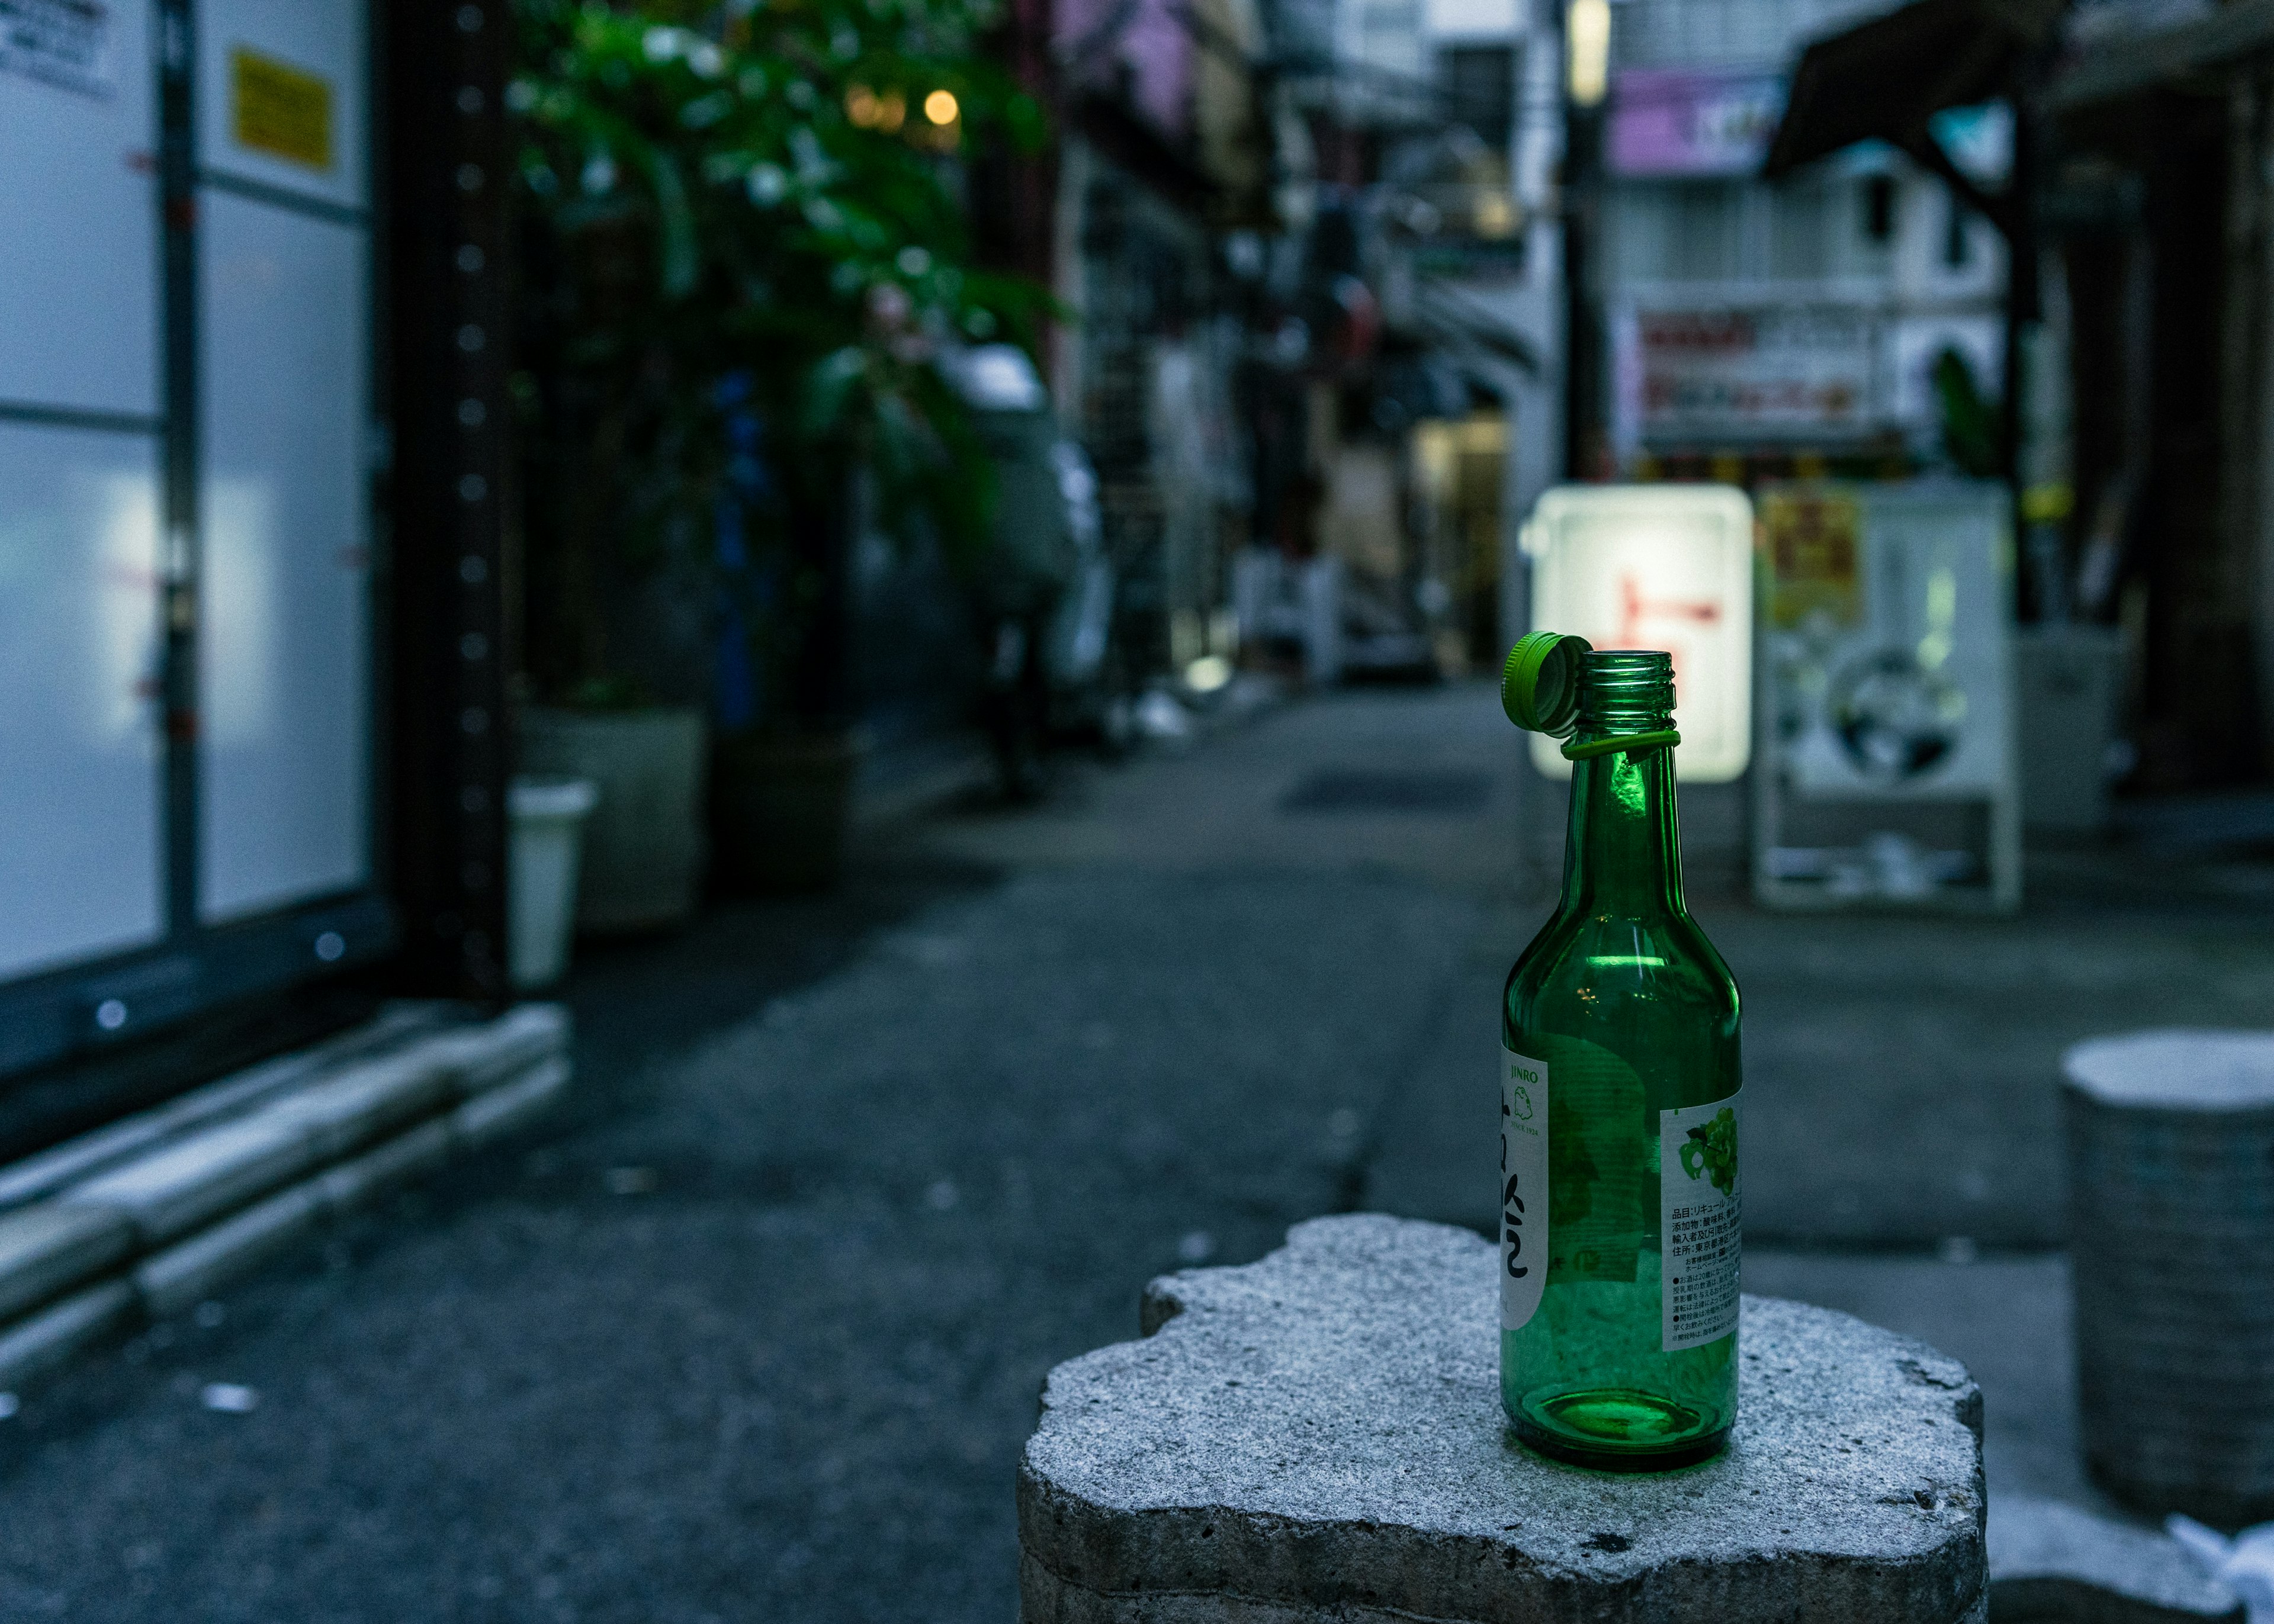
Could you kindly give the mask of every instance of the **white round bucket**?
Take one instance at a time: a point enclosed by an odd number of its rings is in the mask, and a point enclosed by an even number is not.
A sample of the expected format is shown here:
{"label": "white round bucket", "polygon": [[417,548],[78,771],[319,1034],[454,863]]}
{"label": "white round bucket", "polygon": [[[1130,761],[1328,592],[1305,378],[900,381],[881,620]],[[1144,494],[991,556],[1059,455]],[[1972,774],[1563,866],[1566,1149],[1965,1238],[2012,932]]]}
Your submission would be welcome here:
{"label": "white round bucket", "polygon": [[558,981],[567,969],[575,915],[583,823],[599,801],[595,785],[584,778],[516,778],[508,791],[510,889],[509,970],[513,985],[523,991],[542,988]]}

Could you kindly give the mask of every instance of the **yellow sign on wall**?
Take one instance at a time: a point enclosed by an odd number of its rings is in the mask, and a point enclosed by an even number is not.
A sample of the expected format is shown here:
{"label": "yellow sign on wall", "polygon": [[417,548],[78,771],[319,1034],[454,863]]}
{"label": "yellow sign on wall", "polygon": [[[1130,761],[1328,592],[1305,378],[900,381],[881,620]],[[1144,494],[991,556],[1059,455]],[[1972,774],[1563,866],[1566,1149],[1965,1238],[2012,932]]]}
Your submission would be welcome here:
{"label": "yellow sign on wall", "polygon": [[333,94],[331,84],[322,78],[241,46],[230,50],[233,137],[239,146],[316,169],[329,169],[333,160]]}
{"label": "yellow sign on wall", "polygon": [[1769,563],[1770,621],[1781,631],[1818,622],[1828,628],[1849,628],[1862,618],[1857,563],[1861,546],[1862,508],[1853,492],[1798,485],[1775,488],[1763,497],[1761,517]]}

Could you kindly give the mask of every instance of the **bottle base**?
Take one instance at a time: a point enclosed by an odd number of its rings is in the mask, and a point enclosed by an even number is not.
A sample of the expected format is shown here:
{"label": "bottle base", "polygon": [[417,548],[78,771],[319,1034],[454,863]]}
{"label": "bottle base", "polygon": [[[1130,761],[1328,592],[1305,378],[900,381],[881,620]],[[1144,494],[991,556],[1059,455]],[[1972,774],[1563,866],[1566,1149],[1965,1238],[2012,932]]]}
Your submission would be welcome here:
{"label": "bottle base", "polygon": [[1673,1470],[1707,1459],[1725,1447],[1730,1429],[1726,1419],[1660,1395],[1623,1388],[1607,1387],[1530,1395],[1510,1412],[1517,1438],[1529,1447],[1556,1460],[1596,1470],[1632,1472]]}

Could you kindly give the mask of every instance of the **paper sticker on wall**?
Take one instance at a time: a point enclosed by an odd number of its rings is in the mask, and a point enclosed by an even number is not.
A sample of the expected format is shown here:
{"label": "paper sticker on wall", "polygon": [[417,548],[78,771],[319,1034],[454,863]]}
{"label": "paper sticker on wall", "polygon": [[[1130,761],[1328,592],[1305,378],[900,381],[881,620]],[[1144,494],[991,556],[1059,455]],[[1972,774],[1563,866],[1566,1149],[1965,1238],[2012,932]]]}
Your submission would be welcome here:
{"label": "paper sticker on wall", "polygon": [[1819,623],[1830,627],[1852,627],[1861,619],[1858,573],[1863,508],[1856,495],[1844,491],[1796,487],[1771,491],[1762,499],[1761,515],[1770,568],[1770,620],[1779,631]]}
{"label": "paper sticker on wall", "polygon": [[232,135],[240,147],[315,169],[330,169],[333,161],[333,89],[328,79],[239,46],[230,50]]}
{"label": "paper sticker on wall", "polygon": [[98,0],[0,0],[0,69],[75,94],[105,99],[113,92],[112,26],[109,6]]}

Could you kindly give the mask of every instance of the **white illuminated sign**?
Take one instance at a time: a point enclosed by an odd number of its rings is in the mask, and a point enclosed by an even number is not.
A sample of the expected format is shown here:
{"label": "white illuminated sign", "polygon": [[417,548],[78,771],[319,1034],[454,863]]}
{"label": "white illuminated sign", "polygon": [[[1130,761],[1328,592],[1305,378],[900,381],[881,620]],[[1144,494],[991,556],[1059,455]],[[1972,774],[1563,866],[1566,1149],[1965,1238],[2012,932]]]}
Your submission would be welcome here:
{"label": "white illuminated sign", "polygon": [[[1715,485],[1567,485],[1543,493],[1523,532],[1523,548],[1532,561],[1532,627],[1581,635],[1598,650],[1653,649],[1672,653],[1675,682],[1675,722],[1683,738],[1674,756],[1678,779],[1706,783],[1728,782],[1743,773],[1751,755],[1753,513],[1747,497],[1732,487]],[[1570,772],[1556,740],[1532,735],[1532,760],[1543,773],[1561,778]]]}

